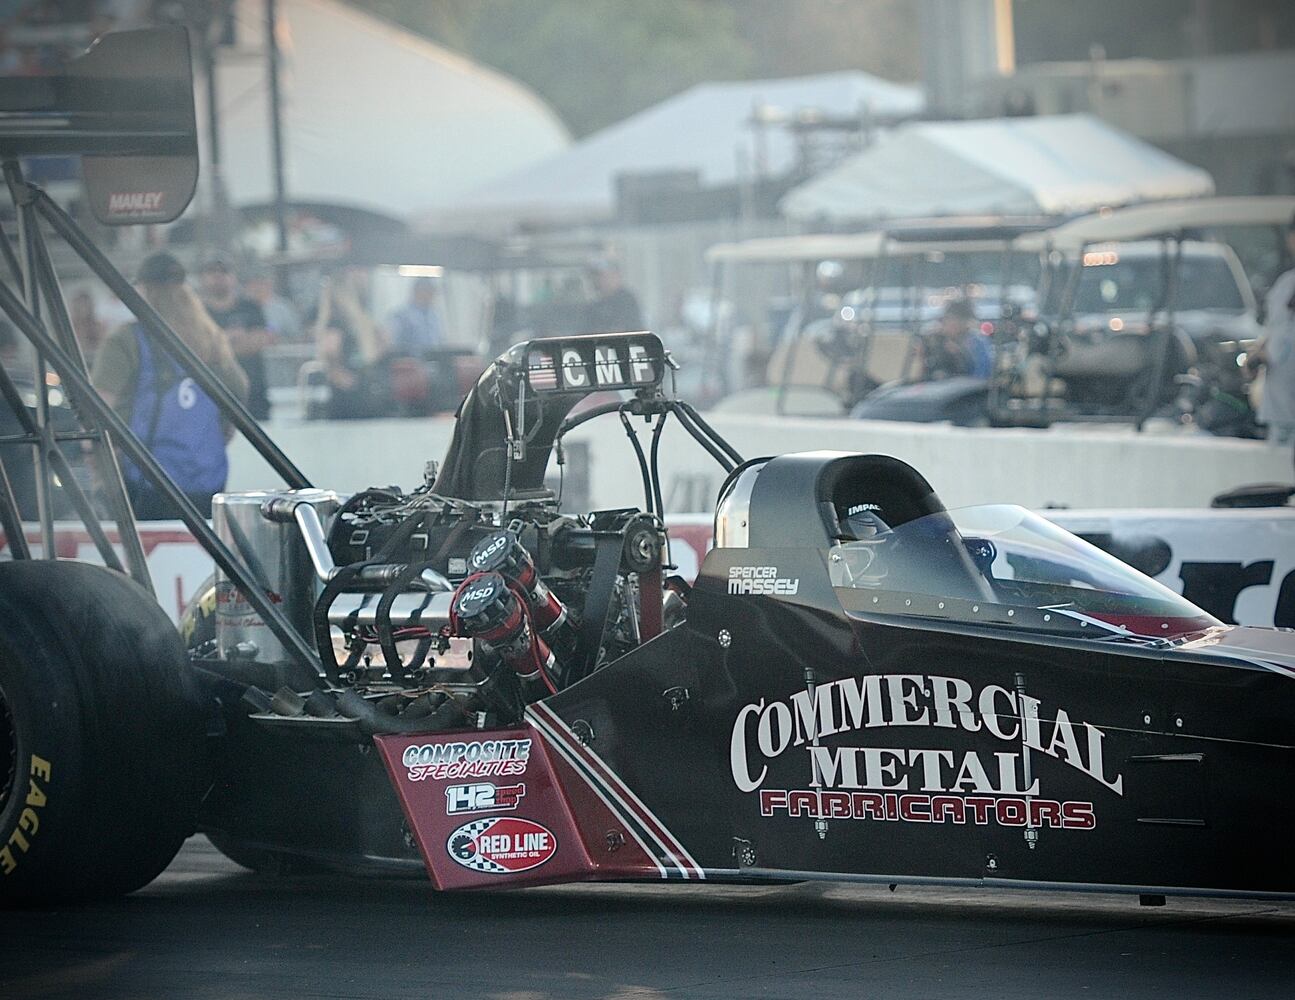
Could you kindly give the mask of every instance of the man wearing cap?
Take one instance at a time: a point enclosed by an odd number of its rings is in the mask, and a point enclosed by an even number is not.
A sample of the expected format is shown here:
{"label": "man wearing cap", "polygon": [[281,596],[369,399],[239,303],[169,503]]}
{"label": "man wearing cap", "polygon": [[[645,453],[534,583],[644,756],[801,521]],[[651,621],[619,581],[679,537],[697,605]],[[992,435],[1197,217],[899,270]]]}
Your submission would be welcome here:
{"label": "man wearing cap", "polygon": [[922,372],[925,380],[964,376],[987,378],[992,374],[992,350],[987,340],[975,326],[975,314],[970,302],[965,299],[954,299],[948,303],[942,315],[939,327],[932,335],[924,337],[922,343]]}
{"label": "man wearing cap", "polygon": [[432,279],[428,277],[418,277],[413,283],[409,300],[405,306],[393,312],[388,321],[391,345],[395,353],[401,356],[423,358],[430,351],[443,346],[444,339],[436,302],[436,289]]}
{"label": "man wearing cap", "polygon": [[597,295],[587,306],[585,324],[586,331],[605,333],[639,331],[643,326],[638,301],[632,292],[625,287],[621,271],[617,263],[610,259],[600,259],[591,266],[590,273]]}
{"label": "man wearing cap", "polygon": [[[1288,444],[1295,439],[1295,267],[1283,273],[1275,280],[1266,297],[1266,314],[1263,338],[1247,363],[1252,366],[1262,363],[1267,370],[1258,415],[1259,422],[1267,426],[1269,440],[1277,444]],[[1295,259],[1295,216],[1287,227],[1286,242],[1289,255]]]}
{"label": "man wearing cap", "polygon": [[264,312],[256,302],[241,294],[238,278],[229,259],[220,254],[206,260],[200,274],[200,292],[203,302],[211,316],[227,334],[235,354],[249,380],[248,407],[255,419],[264,420],[271,415],[264,352],[274,341],[274,336],[268,328]]}

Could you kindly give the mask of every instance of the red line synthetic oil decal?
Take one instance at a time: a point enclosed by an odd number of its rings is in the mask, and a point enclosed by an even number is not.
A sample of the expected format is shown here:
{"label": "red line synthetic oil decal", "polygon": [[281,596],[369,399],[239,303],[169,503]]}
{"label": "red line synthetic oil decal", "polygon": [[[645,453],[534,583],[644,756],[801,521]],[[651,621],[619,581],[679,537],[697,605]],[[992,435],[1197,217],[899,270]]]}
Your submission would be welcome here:
{"label": "red line synthetic oil decal", "polygon": [[549,861],[557,851],[557,840],[547,828],[530,820],[513,817],[492,817],[469,822],[453,831],[447,841],[446,848],[451,858],[460,865],[478,872],[506,875],[532,870]]}

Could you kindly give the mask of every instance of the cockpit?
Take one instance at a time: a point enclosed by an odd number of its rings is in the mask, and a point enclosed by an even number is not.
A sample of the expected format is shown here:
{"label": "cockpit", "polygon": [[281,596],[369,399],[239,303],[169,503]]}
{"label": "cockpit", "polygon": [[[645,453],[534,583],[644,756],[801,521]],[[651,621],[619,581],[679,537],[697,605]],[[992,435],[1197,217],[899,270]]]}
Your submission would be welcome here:
{"label": "cockpit", "polygon": [[1219,625],[1217,620],[1166,587],[1034,513],[1013,505],[992,505],[946,510],[924,478],[904,462],[888,457],[818,452],[757,461],[737,470],[721,493],[716,520],[717,547],[781,548],[813,545],[825,553],[830,579],[846,610],[1113,639],[1162,640]]}

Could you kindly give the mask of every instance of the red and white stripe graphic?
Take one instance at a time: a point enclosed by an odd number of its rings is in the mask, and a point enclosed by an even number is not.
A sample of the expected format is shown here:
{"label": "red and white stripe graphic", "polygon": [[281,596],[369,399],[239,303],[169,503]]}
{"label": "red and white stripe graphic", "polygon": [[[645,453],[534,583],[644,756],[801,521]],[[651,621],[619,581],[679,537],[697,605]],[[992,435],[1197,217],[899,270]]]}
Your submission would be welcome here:
{"label": "red and white stripe graphic", "polygon": [[705,872],[683,845],[606,763],[581,742],[563,720],[544,703],[538,701],[527,708],[527,718],[545,738],[547,743],[581,776],[599,798],[624,825],[647,855],[655,860],[663,878],[705,879]]}

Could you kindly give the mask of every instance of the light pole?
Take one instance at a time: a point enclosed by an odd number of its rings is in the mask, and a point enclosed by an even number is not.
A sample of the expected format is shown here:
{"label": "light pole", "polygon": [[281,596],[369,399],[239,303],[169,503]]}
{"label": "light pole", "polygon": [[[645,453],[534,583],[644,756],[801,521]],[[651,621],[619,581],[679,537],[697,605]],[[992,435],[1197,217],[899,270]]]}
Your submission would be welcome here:
{"label": "light pole", "polygon": [[285,178],[280,81],[279,77],[280,57],[276,30],[278,5],[277,0],[265,0],[267,67],[269,86],[269,113],[271,126],[272,168],[274,196],[274,215],[277,237],[277,248],[280,254],[286,253],[288,249],[288,229],[286,183]]}

